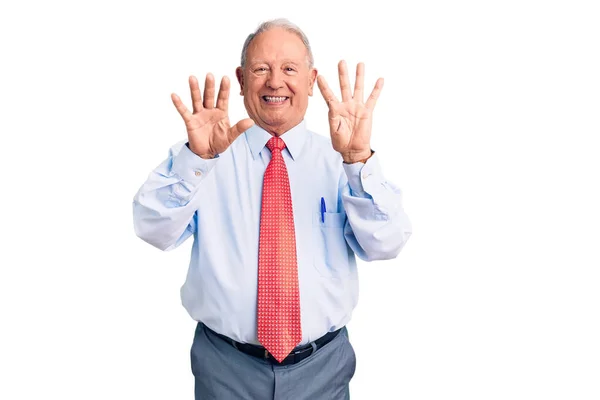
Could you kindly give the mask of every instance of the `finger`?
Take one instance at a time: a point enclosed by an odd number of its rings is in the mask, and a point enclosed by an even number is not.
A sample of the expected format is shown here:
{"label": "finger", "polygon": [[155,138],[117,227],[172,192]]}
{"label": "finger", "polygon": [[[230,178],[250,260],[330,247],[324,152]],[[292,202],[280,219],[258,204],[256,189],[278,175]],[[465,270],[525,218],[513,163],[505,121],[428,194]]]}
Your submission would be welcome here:
{"label": "finger", "polygon": [[195,76],[190,76],[189,81],[190,90],[192,99],[193,109],[193,114],[199,111],[203,108],[202,103],[202,98],[197,79]]}
{"label": "finger", "polygon": [[252,126],[255,124],[253,120],[249,118],[248,118],[238,122],[236,125],[231,128],[229,132],[229,136],[232,143],[240,134],[241,134],[247,130]]}
{"label": "finger", "polygon": [[376,83],[374,88],[369,97],[367,100],[366,105],[367,108],[372,110],[375,106],[380,94],[383,87],[384,82],[383,78],[379,78]]}
{"label": "finger", "polygon": [[207,73],[205,81],[204,98],[204,107],[208,109],[214,109],[215,87],[215,82],[214,77],[211,73]]}
{"label": "finger", "polygon": [[364,85],[364,72],[365,68],[364,63],[360,62],[357,66],[356,73],[356,79],[354,89],[354,94],[353,98],[358,101],[363,102]]}
{"label": "finger", "polygon": [[334,103],[338,102],[338,101],[334,94],[329,87],[324,77],[320,75],[319,75],[317,79],[317,83],[320,91],[327,104],[327,106],[331,108],[331,104]]}
{"label": "finger", "polygon": [[177,110],[182,117],[186,122],[190,120],[192,116],[192,115],[189,111],[185,106],[179,97],[175,93],[171,93],[171,98]]}
{"label": "finger", "polygon": [[228,77],[224,76],[221,81],[217,101],[217,108],[218,108],[226,112],[228,111],[228,103],[230,88],[230,82]]}
{"label": "finger", "polygon": [[343,102],[349,101],[352,97],[349,78],[346,63],[343,59],[338,65],[339,79],[342,97]]}

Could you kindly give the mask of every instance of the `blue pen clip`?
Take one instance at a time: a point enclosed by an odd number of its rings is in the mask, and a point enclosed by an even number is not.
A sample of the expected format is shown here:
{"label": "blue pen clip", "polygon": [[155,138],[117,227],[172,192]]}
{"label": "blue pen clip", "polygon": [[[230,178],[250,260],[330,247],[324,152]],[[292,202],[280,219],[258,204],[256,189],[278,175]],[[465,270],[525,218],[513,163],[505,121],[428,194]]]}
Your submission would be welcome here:
{"label": "blue pen clip", "polygon": [[321,215],[322,223],[324,223],[324,216],[326,211],[326,207],[324,198],[322,196],[321,199]]}

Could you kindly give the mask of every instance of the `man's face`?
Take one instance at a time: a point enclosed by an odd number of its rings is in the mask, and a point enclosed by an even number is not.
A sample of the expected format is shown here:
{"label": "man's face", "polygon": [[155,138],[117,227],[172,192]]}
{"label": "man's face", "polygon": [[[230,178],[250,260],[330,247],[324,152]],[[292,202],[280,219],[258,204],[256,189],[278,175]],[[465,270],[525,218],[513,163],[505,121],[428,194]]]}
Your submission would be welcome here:
{"label": "man's face", "polygon": [[317,70],[309,67],[307,50],[298,36],[281,28],[273,28],[256,36],[251,43],[247,51],[246,64],[244,68],[238,67],[236,74],[241,87],[241,93],[244,97],[244,103],[249,116],[258,125],[272,134],[279,136],[300,123],[304,117],[308,104],[308,96],[312,96],[313,87],[317,74]]}

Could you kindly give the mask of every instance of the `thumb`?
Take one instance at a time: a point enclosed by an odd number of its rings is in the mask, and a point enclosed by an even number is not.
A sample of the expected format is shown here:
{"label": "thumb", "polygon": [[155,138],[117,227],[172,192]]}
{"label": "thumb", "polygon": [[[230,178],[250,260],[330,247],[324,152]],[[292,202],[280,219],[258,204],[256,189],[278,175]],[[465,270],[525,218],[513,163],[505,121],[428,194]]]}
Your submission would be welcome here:
{"label": "thumb", "polygon": [[247,118],[240,121],[235,125],[231,128],[229,134],[231,141],[235,140],[240,134],[244,132],[255,124],[253,120],[249,118]]}
{"label": "thumb", "polygon": [[329,114],[329,118],[330,132],[332,133],[336,133],[340,130],[342,118],[339,114],[334,114],[330,112]]}

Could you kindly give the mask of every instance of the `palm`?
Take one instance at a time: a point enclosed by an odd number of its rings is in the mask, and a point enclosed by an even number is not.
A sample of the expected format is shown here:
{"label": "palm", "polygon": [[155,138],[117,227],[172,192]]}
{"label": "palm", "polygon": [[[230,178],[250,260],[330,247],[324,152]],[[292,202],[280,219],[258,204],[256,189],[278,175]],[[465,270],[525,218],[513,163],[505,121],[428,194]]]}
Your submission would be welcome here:
{"label": "palm", "polygon": [[372,111],[366,108],[363,104],[351,102],[349,103],[340,103],[331,105],[329,115],[330,129],[330,133],[332,140],[332,145],[335,150],[342,154],[353,154],[361,152],[364,149],[370,149],[370,135],[372,124]]}
{"label": "palm", "polygon": [[201,96],[197,80],[193,75],[189,80],[193,106],[193,113],[188,110],[176,94],[172,94],[173,103],[184,120],[187,130],[189,146],[192,151],[198,155],[210,157],[225,151],[238,136],[255,123],[250,119],[245,119],[239,122],[235,126],[231,127],[228,115],[229,81],[226,76],[222,79],[215,109],[214,103],[215,91],[214,79],[211,74],[207,74],[205,83],[204,102]]}
{"label": "palm", "polygon": [[352,94],[345,62],[341,61],[338,65],[342,102],[337,99],[322,76],[318,76],[318,86],[329,108],[329,118],[330,132],[333,148],[341,154],[345,160],[351,161],[363,158],[371,154],[370,142],[372,125],[372,114],[383,85],[383,79],[378,79],[374,88],[367,101],[363,102],[364,84],[364,64],[359,63],[357,67],[356,79],[354,94]]}
{"label": "palm", "polygon": [[228,116],[225,112],[219,109],[203,110],[194,114],[186,123],[189,141],[192,148],[206,149],[215,154],[221,153],[231,144],[232,140],[229,134],[231,128]]}

